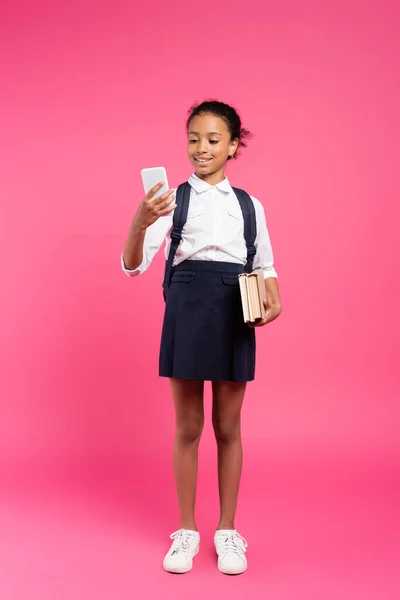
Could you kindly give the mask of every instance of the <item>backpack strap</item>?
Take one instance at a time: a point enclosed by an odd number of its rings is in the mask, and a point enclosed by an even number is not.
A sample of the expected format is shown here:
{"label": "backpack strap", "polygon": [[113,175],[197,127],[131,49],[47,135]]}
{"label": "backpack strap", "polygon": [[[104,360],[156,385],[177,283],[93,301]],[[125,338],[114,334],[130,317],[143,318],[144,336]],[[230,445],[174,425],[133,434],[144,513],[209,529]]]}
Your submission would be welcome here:
{"label": "backpack strap", "polygon": [[190,183],[186,182],[178,186],[176,194],[176,206],[173,217],[173,227],[170,235],[171,237],[171,244],[169,253],[165,268],[163,287],[164,300],[166,300],[167,292],[170,284],[173,262],[178,248],[182,238],[182,231],[187,219],[191,189]]}
{"label": "backpack strap", "polygon": [[255,241],[257,233],[256,219],[254,203],[249,195],[243,190],[236,188],[232,188],[239,202],[242,211],[244,222],[244,235],[247,251],[247,262],[245,266],[245,273],[251,273],[254,256],[256,253]]}

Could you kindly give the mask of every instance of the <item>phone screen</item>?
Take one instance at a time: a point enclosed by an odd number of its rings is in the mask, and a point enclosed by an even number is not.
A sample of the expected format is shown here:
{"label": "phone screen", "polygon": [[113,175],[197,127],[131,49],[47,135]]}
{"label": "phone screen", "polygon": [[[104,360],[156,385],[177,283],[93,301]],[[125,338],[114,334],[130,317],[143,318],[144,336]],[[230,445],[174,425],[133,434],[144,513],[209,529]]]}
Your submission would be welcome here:
{"label": "phone screen", "polygon": [[145,194],[146,194],[158,183],[162,181],[165,183],[157,192],[154,197],[154,199],[158,197],[164,193],[169,189],[167,178],[166,169],[163,167],[154,167],[152,168],[146,168],[141,171],[142,178]]}

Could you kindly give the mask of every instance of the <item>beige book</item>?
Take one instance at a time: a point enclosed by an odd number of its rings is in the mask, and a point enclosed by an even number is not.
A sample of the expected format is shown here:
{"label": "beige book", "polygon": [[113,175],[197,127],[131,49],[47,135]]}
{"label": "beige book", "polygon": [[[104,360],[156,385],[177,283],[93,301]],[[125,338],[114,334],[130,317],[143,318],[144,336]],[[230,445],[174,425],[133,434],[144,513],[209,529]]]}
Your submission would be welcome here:
{"label": "beige book", "polygon": [[239,275],[239,284],[241,296],[243,312],[243,317],[245,322],[252,322],[265,316],[265,308],[263,300],[266,299],[266,295],[264,274],[262,269],[257,269],[249,274],[244,273]]}

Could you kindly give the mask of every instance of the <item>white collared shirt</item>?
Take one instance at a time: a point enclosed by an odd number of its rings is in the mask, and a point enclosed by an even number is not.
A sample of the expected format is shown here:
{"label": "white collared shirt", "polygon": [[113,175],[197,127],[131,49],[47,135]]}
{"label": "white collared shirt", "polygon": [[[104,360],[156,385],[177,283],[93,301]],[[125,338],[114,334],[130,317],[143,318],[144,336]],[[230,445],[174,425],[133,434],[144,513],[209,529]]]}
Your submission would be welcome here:
{"label": "white collared shirt", "polygon": [[[244,235],[244,221],[239,202],[227,178],[213,187],[193,173],[189,179],[191,191],[187,220],[183,230],[182,239],[175,256],[173,267],[186,260],[196,260],[228,262],[245,265],[247,261],[247,253]],[[146,230],[144,242],[142,263],[134,270],[127,269],[121,252],[121,268],[130,277],[134,277],[146,271],[165,240],[165,258],[168,258],[171,242],[170,234],[173,227],[173,212],[166,216],[161,217]],[[274,259],[263,206],[256,198],[251,197],[255,207],[257,234],[255,242],[256,252],[253,263],[253,269],[260,268],[264,270],[264,277],[278,277],[274,267]]]}

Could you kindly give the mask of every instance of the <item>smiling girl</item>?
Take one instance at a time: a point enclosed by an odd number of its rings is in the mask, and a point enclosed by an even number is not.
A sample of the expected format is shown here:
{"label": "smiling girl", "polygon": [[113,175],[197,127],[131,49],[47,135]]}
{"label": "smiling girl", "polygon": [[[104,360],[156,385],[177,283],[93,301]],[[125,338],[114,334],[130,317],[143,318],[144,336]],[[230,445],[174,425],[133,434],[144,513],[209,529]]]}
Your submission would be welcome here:
{"label": "smiling girl", "polygon": [[[187,121],[188,155],[194,171],[186,184],[153,199],[163,182],[153,188],[142,201],[132,222],[121,257],[122,268],[128,276],[133,277],[146,271],[164,241],[167,261],[164,282],[166,304],[160,350],[159,375],[169,378],[175,410],[176,428],[174,451],[174,470],[180,516],[180,528],[170,536],[174,541],[164,559],[163,566],[167,571],[181,573],[189,571],[199,548],[200,537],[195,520],[195,505],[199,444],[204,423],[203,391],[205,381],[211,381],[213,396],[212,421],[217,445],[220,515],[214,538],[219,570],[227,574],[239,574],[247,569],[247,542],[235,529],[235,518],[242,466],[241,411],[247,383],[255,378],[255,327],[263,327],[281,314],[281,304],[272,250],[263,207],[258,200],[231,186],[225,175],[226,162],[236,157],[239,147],[245,147],[249,132],[242,127],[240,118],[233,107],[217,101],[207,101],[190,109]],[[257,268],[263,269],[267,296],[265,318],[251,324],[244,323],[237,275]]]}

